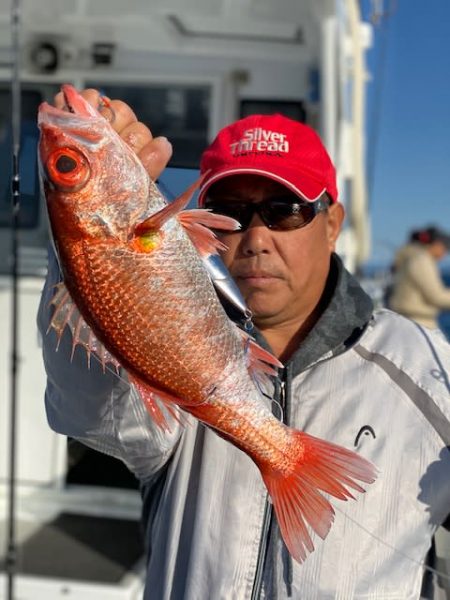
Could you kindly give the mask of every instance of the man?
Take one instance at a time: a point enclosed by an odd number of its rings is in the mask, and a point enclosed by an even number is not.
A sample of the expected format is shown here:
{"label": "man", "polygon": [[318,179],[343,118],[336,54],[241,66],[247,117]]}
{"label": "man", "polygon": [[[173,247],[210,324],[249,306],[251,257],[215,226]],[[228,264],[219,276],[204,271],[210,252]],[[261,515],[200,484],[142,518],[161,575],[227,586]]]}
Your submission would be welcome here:
{"label": "man", "polygon": [[410,242],[401,248],[396,255],[393,267],[394,275],[392,290],[389,302],[389,307],[422,325],[431,328],[439,328],[437,318],[442,310],[450,310],[450,289],[445,287],[439,272],[438,263],[450,251],[450,236],[438,228],[433,226],[412,232]]}
{"label": "man", "polygon": [[[387,310],[372,315],[372,303],[333,251],[345,215],[337,195],[334,168],[318,136],[310,128],[280,116],[254,116],[225,127],[203,156],[201,168],[205,174],[198,202],[213,211],[238,217],[243,229],[221,237],[228,248],[222,256],[252,311],[258,342],[270,347],[286,366],[274,384],[283,419],[296,428],[357,451],[377,465],[381,473],[367,493],[348,505],[335,500],[336,519],[325,541],[314,538],[315,550],[302,565],[293,562],[281,539],[266,491],[256,468],[246,455],[197,422],[183,430],[180,426],[162,439],[144,408],[127,383],[111,374],[103,375],[98,364],[87,372],[84,357],[78,356],[70,363],[71,339],[66,333],[56,355],[52,336],[44,338],[44,358],[48,376],[46,403],[49,422],[54,429],[123,460],[142,482],[148,553],[146,599],[222,599],[239,600],[296,598],[315,599],[412,599],[420,597],[422,567],[435,528],[446,519],[450,505],[450,417],[449,386],[450,347],[438,336]],[[138,153],[154,178],[170,157],[170,148],[164,139],[154,139],[126,105],[113,100],[114,126]],[[40,330],[45,333],[49,320],[48,299],[58,271],[50,270],[39,313]],[[95,107],[99,104],[98,94],[91,90],[84,92]]]}

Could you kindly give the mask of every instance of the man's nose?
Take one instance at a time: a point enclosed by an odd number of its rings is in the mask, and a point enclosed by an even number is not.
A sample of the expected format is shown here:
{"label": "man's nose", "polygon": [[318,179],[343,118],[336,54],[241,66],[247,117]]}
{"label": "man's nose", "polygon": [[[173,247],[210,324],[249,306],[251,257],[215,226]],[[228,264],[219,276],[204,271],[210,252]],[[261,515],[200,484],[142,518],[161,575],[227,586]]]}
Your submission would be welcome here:
{"label": "man's nose", "polygon": [[271,233],[258,214],[254,213],[247,229],[242,234],[241,245],[241,251],[244,255],[249,256],[270,252],[270,247]]}

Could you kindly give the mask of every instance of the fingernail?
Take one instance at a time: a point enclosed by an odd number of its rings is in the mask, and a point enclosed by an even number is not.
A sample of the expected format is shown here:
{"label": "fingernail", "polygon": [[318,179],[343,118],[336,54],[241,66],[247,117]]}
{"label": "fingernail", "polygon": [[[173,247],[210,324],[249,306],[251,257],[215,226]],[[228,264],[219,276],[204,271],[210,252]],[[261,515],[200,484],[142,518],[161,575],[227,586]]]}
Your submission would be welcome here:
{"label": "fingernail", "polygon": [[155,138],[154,137],[154,141],[158,141],[158,143],[160,143],[164,145],[166,145],[171,149],[172,149],[172,145],[168,138],[164,136],[159,136]]}

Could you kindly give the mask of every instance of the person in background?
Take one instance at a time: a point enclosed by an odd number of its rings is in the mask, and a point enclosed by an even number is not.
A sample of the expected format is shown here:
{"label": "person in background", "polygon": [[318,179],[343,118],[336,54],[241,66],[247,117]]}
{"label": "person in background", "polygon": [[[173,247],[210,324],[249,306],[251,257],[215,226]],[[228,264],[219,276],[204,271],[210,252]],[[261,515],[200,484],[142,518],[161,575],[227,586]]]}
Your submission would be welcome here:
{"label": "person in background", "polygon": [[[423,329],[389,310],[374,311],[371,301],[334,251],[344,218],[344,209],[338,198],[335,169],[318,135],[309,127],[279,115],[253,115],[224,127],[203,154],[200,171],[205,174],[199,194],[199,206],[239,219],[242,229],[220,236],[227,248],[221,255],[252,312],[256,339],[283,361],[285,366],[274,380],[276,408],[282,407],[282,419],[293,427],[354,450],[377,465],[380,474],[369,490],[350,503],[335,501],[335,521],[325,541],[314,535],[314,550],[303,564],[293,562],[283,543],[261,477],[249,457],[196,420],[189,418],[189,426],[175,425],[171,432],[161,437],[134,388],[93,361],[88,371],[84,354],[77,350],[71,362],[72,346],[70,330],[63,335],[57,353],[55,334],[46,335],[51,315],[50,299],[60,275],[52,253],[37,322],[43,337],[43,356],[48,379],[45,399],[48,421],[54,430],[122,460],[141,482],[145,531],[148,550],[145,600],[284,600],[419,599],[421,592],[424,562],[435,529],[445,520],[450,508],[450,346],[435,332]],[[116,99],[108,104],[115,111],[113,126],[138,154],[151,176],[156,180],[171,156],[170,144],[164,138],[154,138],[129,107]],[[96,107],[101,105],[99,93],[88,89],[82,93]],[[64,100],[58,95],[55,103],[62,108]]]}
{"label": "person in background", "polygon": [[444,310],[450,310],[450,289],[444,285],[438,267],[438,263],[450,251],[450,235],[436,227],[432,226],[424,229],[416,230],[411,233],[409,243],[404,246],[397,252],[393,266],[393,282],[388,306],[393,310],[409,318],[426,327],[434,329],[439,327],[437,319],[440,312]]}

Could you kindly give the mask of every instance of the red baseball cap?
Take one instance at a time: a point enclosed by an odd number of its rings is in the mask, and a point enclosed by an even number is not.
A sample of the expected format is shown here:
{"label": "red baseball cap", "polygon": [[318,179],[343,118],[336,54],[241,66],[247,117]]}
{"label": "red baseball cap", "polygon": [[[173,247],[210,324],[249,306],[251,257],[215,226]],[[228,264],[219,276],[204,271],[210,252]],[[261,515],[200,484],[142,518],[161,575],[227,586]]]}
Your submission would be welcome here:
{"label": "red baseball cap", "polygon": [[314,202],[326,191],[333,202],[337,202],[336,172],[333,164],[319,136],[311,127],[278,114],[271,115],[251,115],[235,122],[222,129],[212,143],[203,153],[200,165],[200,173],[205,175],[199,192],[198,205],[202,206],[209,188],[212,184],[228,176],[242,174],[252,174],[265,176],[284,185],[305,200]]}

